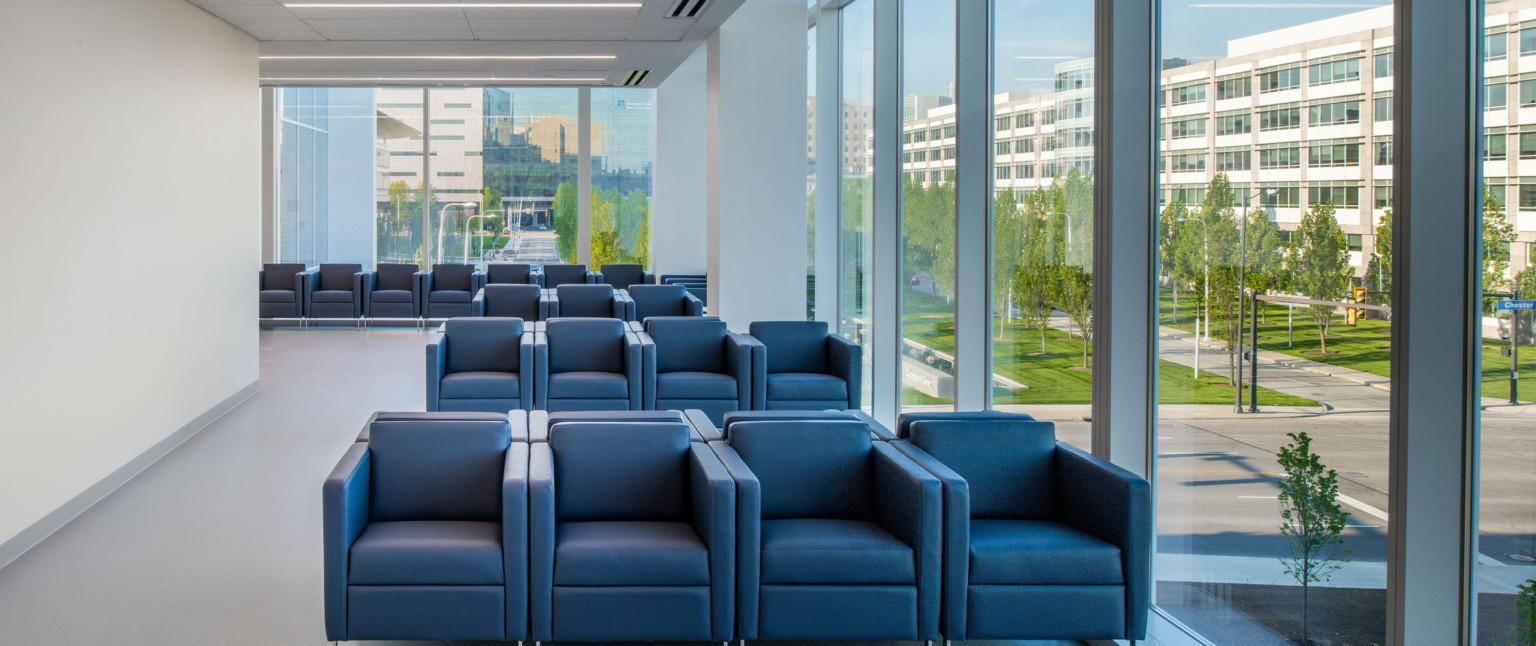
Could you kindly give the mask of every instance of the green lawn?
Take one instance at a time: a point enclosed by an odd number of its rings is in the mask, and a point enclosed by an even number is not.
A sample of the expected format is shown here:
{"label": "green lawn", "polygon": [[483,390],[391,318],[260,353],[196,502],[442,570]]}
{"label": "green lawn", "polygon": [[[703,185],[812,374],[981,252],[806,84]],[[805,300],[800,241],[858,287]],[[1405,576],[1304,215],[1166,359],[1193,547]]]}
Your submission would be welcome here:
{"label": "green lawn", "polygon": [[[999,338],[993,338],[994,371],[1028,386],[1024,391],[997,389],[993,398],[997,404],[1086,404],[1091,402],[1091,371],[1083,369],[1083,341],[1058,330],[1048,329],[1046,336],[1046,355],[1031,355],[1040,352],[1039,331],[1010,323]],[[1202,371],[1199,380],[1193,378],[1191,368],[1161,360],[1159,368],[1159,402],[1165,404],[1232,404],[1235,397],[1224,376]],[[941,299],[908,290],[905,297],[904,336],[941,352],[953,354],[953,309]],[[1260,388],[1259,405],[1319,406],[1315,401]],[[903,398],[906,403],[947,403],[908,389]],[[1090,348],[1088,364],[1091,368],[1092,353]]]}
{"label": "green lawn", "polygon": [[[1336,314],[1327,341],[1327,354],[1322,354],[1315,323],[1308,308],[1297,307],[1293,314],[1290,344],[1287,340],[1287,307],[1270,305],[1265,307],[1258,330],[1260,348],[1364,372],[1383,377],[1390,377],[1390,325],[1387,321],[1365,320],[1352,327],[1345,325],[1343,314]],[[1510,358],[1500,355],[1500,350],[1510,344],[1506,341],[1484,339],[1482,356],[1483,396],[1505,399],[1508,395]],[[1181,298],[1178,321],[1173,319],[1171,291],[1161,290],[1159,317],[1162,324],[1193,332],[1194,301]],[[1522,346],[1520,352],[1519,400],[1536,402],[1536,348]],[[1213,324],[1220,325],[1213,316]],[[1245,342],[1249,337],[1245,328]]]}

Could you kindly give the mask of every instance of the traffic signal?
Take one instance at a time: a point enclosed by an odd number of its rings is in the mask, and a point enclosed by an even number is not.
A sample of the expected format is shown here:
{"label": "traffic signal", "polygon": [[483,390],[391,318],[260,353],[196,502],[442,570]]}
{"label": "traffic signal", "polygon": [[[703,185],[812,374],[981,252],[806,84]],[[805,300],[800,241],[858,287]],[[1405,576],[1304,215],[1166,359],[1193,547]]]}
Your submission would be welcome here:
{"label": "traffic signal", "polygon": [[[1365,317],[1365,310],[1360,308],[1346,308],[1346,324],[1350,326],[1355,326],[1357,322]],[[1363,286],[1357,286],[1352,288],[1352,298],[1351,302],[1363,304],[1366,303],[1367,292],[1367,288]]]}

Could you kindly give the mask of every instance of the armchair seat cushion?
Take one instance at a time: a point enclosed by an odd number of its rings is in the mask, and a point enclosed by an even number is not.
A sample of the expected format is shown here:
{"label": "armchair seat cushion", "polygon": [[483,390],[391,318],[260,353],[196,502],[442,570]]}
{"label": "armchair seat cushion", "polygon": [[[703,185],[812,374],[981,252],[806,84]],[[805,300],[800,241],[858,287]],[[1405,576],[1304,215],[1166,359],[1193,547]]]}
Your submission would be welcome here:
{"label": "armchair seat cushion", "polygon": [[1123,585],[1121,550],[1115,546],[1069,526],[1051,521],[973,519],[970,528],[970,556],[969,583],[976,585]]}
{"label": "armchair seat cushion", "polygon": [[548,379],[548,397],[556,399],[625,399],[629,397],[629,385],[627,375],[616,373],[577,371],[551,374]]}
{"label": "armchair seat cushion", "polygon": [[310,296],[312,302],[317,303],[352,303],[354,293],[350,290],[323,290],[314,292]]}
{"label": "armchair seat cushion", "polygon": [[739,395],[737,379],[729,375],[716,373],[683,371],[657,374],[656,397],[666,399],[736,399]]}
{"label": "armchair seat cushion", "polygon": [[450,373],[444,376],[440,383],[440,394],[442,398],[461,399],[492,399],[503,398],[518,399],[520,395],[520,385],[518,373],[487,371],[468,372]]}
{"label": "armchair seat cushion", "polygon": [[380,290],[372,292],[370,297],[372,302],[377,303],[406,303],[408,304],[413,302],[413,295],[411,291],[407,290]]}
{"label": "armchair seat cushion", "polygon": [[500,524],[495,522],[459,521],[374,521],[367,526],[351,547],[349,563],[349,583],[353,585],[502,585],[504,581]]}
{"label": "armchair seat cushion", "polygon": [[766,584],[803,584],[844,585],[889,584],[911,585],[916,582],[914,552],[909,546],[876,524],[864,521],[829,519],[780,519],[761,521],[761,583]]}
{"label": "armchair seat cushion", "polygon": [[434,303],[471,303],[473,294],[469,291],[451,290],[437,290],[430,293],[428,300]]}
{"label": "armchair seat cushion", "polygon": [[772,400],[846,400],[848,396],[848,385],[844,380],[829,375],[810,373],[778,373],[766,375],[766,398]]}
{"label": "armchair seat cushion", "polygon": [[286,303],[290,304],[295,302],[296,298],[295,292],[291,290],[261,290],[259,303]]}
{"label": "armchair seat cushion", "polygon": [[640,521],[561,522],[556,527],[554,585],[573,586],[702,586],[710,584],[709,556],[707,549],[693,528],[688,523]]}

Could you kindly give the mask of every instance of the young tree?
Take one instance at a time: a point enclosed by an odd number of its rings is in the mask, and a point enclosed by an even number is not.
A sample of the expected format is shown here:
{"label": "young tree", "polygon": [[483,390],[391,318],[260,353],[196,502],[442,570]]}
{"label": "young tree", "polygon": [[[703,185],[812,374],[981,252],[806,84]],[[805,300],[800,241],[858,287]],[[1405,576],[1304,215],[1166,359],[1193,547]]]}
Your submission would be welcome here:
{"label": "young tree", "polygon": [[1263,209],[1254,209],[1248,212],[1246,238],[1246,269],[1244,285],[1253,295],[1267,294],[1272,289],[1280,288],[1279,282],[1283,274],[1284,244],[1281,232]]}
{"label": "young tree", "polygon": [[577,239],[577,198],[575,186],[562,182],[557,189],[553,206],[552,225],[557,235],[557,252],[562,261],[568,263],[576,263]]}
{"label": "young tree", "polygon": [[1375,229],[1372,255],[1367,267],[1365,279],[1374,291],[1380,292],[1380,302],[1390,304],[1390,293],[1392,282],[1392,260],[1393,238],[1392,211],[1387,208]]}
{"label": "young tree", "polygon": [[1514,611],[1517,620],[1507,629],[1512,641],[1507,642],[1497,639],[1493,640],[1496,646],[1536,646],[1536,579],[1529,579],[1517,587]]}
{"label": "young tree", "polygon": [[602,198],[598,192],[594,192],[591,198],[590,240],[591,244],[590,266],[595,269],[607,264],[616,264],[620,261],[621,249],[614,212],[615,204]]}
{"label": "young tree", "polygon": [[[1483,248],[1483,292],[1502,291],[1508,287],[1510,282],[1506,277],[1510,261],[1509,244],[1516,240],[1516,232],[1506,216],[1505,210],[1495,197],[1491,189],[1485,187],[1484,196]],[[1484,307],[1491,307],[1490,303]]]}
{"label": "young tree", "polygon": [[1079,267],[1069,265],[1062,268],[1060,292],[1061,306],[1082,337],[1082,366],[1085,370],[1089,367],[1088,358],[1092,332],[1093,279],[1092,274]]}
{"label": "young tree", "polygon": [[1047,331],[1059,285],[1054,241],[1050,233],[1052,221],[1048,214],[1026,213],[1023,222],[1022,242],[1020,262],[1014,276],[1015,289],[1022,318],[1027,325],[1040,331],[1041,355],[1047,354]]}
{"label": "young tree", "polygon": [[1203,225],[1209,246],[1205,260],[1209,265],[1209,306],[1215,315],[1210,332],[1225,343],[1229,362],[1229,382],[1235,385],[1237,369],[1236,354],[1237,339],[1242,333],[1240,322],[1243,309],[1241,274],[1238,270],[1242,242],[1240,224],[1235,213],[1236,196],[1228,178],[1224,173],[1217,173],[1208,186],[1199,218]]}
{"label": "young tree", "polygon": [[1017,200],[1012,190],[1006,190],[997,194],[993,203],[993,220],[994,244],[992,269],[994,278],[992,284],[994,305],[999,313],[997,328],[997,340],[1003,340],[1007,324],[1011,319],[1016,281],[1012,279],[1017,274],[1022,254],[1022,218]]}
{"label": "young tree", "polygon": [[1309,644],[1308,633],[1309,585],[1323,580],[1348,560],[1341,535],[1349,515],[1338,503],[1337,471],[1325,467],[1311,448],[1311,438],[1303,432],[1288,434],[1293,443],[1281,447],[1277,458],[1282,471],[1279,496],[1281,511],[1281,531],[1290,553],[1280,559],[1284,571],[1303,587],[1302,644]]}
{"label": "young tree", "polygon": [[1181,281],[1184,277],[1180,263],[1180,248],[1184,243],[1185,231],[1181,221],[1189,216],[1186,206],[1182,200],[1177,200],[1164,207],[1159,216],[1159,251],[1160,275],[1168,277],[1173,289],[1173,318],[1177,323],[1178,315],[1178,297]]}
{"label": "young tree", "polygon": [[[1290,257],[1290,267],[1294,287],[1311,300],[1338,301],[1346,295],[1353,272],[1349,265],[1346,236],[1334,215],[1335,209],[1331,202],[1314,205],[1303,217],[1293,236]],[[1326,352],[1326,339],[1334,312],[1334,306],[1314,305],[1309,308],[1318,329],[1321,351]]]}

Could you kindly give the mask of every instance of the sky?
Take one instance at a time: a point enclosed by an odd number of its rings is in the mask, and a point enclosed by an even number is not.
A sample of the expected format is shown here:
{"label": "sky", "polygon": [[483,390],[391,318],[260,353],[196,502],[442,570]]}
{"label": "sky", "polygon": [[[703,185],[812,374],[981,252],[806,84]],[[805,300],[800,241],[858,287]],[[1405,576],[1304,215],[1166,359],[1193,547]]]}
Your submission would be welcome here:
{"label": "sky", "polygon": [[[994,89],[998,92],[1050,92],[1056,64],[1093,55],[1093,0],[996,0],[995,30],[996,53]],[[1390,0],[1346,0],[1333,2],[1309,0],[1163,0],[1161,21],[1163,57],[1199,62],[1224,57],[1228,40],[1391,4]],[[904,0],[904,41],[903,95],[947,95],[954,76],[955,0]],[[859,0],[844,9],[843,59],[845,87],[849,96],[869,96],[872,92],[872,0]]]}

